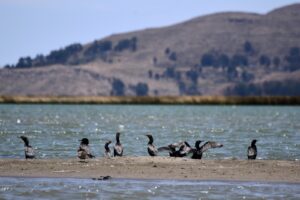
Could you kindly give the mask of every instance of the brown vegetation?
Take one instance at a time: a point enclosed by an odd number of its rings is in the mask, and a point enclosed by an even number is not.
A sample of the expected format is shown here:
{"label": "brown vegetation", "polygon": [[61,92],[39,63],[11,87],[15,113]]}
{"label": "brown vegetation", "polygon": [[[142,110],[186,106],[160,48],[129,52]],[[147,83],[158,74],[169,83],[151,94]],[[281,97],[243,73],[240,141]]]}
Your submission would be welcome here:
{"label": "brown vegetation", "polygon": [[286,97],[282,96],[272,97],[236,97],[214,96],[168,96],[152,97],[148,96],[144,97],[126,96],[122,97],[112,96],[108,97],[108,96],[103,97],[97,96],[79,96],[75,97],[35,96],[0,96],[0,103],[6,103],[29,104],[181,104],[204,105],[210,105],[208,104],[217,105],[300,105],[300,97]]}

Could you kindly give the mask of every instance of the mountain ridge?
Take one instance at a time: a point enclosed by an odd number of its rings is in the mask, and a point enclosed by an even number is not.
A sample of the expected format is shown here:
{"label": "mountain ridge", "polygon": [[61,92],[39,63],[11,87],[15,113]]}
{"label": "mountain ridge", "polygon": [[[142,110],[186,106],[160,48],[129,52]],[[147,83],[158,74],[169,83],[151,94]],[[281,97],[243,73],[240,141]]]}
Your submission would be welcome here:
{"label": "mountain ridge", "polygon": [[[300,55],[299,51],[300,43],[300,3],[279,8],[265,14],[234,12],[219,13],[202,16],[161,28],[153,28],[112,35],[83,45],[75,44],[53,51],[48,55],[40,55],[34,58],[23,58],[14,66],[8,66],[0,71],[0,95],[81,95],[85,96],[94,95],[106,96],[113,95],[119,96],[128,95],[139,96],[148,95],[152,96],[173,95],[234,95],[243,96],[254,95],[258,96],[265,95],[300,95],[300,91],[296,87],[299,83]],[[277,87],[283,87],[281,94],[276,91]],[[277,74],[272,81],[272,74]]]}

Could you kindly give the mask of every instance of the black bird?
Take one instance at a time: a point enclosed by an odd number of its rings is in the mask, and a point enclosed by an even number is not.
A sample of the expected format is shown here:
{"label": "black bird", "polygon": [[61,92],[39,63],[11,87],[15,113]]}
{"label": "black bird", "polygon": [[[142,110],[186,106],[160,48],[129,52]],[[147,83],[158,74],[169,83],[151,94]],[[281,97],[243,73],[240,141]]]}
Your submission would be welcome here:
{"label": "black bird", "polygon": [[105,147],[105,157],[109,158],[113,155],[111,155],[111,151],[109,147],[109,144],[111,144],[111,141],[107,141],[105,144],[104,149]]}
{"label": "black bird", "polygon": [[158,148],[158,152],[165,151],[169,151],[169,155],[172,157],[175,157],[173,156],[176,150],[176,147],[178,147],[178,144],[176,143],[172,143],[174,144],[171,144],[167,146],[160,147]]}
{"label": "black bird", "polygon": [[251,146],[248,147],[247,153],[248,159],[256,159],[257,155],[257,149],[256,144],[257,140],[255,138],[253,141],[252,139]]}
{"label": "black bird", "polygon": [[25,136],[19,136],[21,137],[18,137],[22,139],[24,143],[24,147],[25,157],[27,159],[31,159],[35,158],[34,150],[30,144],[29,146],[29,141],[27,137]]}
{"label": "black bird", "polygon": [[194,159],[201,159],[204,152],[211,148],[218,148],[223,147],[223,145],[219,143],[213,141],[209,141],[205,143],[205,144],[200,147],[200,143],[202,142],[201,140],[197,140],[195,143],[195,148],[197,149],[193,149],[193,154],[191,158]]}
{"label": "black bird", "polygon": [[121,144],[119,139],[120,135],[120,134],[118,131],[116,134],[116,143],[114,147],[114,156],[117,157],[115,156],[120,156],[120,158],[123,154],[123,149],[122,144]]}
{"label": "black bird", "polygon": [[90,148],[89,145],[89,140],[86,138],[81,138],[83,139],[78,141],[81,141],[80,145],[77,151],[78,157],[78,158],[83,159],[94,158],[95,156],[91,154]]}
{"label": "black bird", "polygon": [[150,134],[145,135],[149,138],[148,146],[147,149],[150,156],[157,156],[158,151],[156,147],[155,147],[153,143],[154,139],[153,141],[153,136]]}
{"label": "black bird", "polygon": [[187,141],[184,141],[181,145],[178,151],[177,155],[179,155],[176,157],[182,157],[186,156],[192,152],[193,152],[193,148],[191,148],[191,147]]}
{"label": "black bird", "polygon": [[[181,142],[177,143],[173,143],[167,146],[160,147],[158,148],[158,152],[166,150],[167,151],[169,151],[169,156],[172,157],[183,157],[184,155],[183,151],[185,147],[185,142]],[[177,151],[176,148],[179,148]]]}

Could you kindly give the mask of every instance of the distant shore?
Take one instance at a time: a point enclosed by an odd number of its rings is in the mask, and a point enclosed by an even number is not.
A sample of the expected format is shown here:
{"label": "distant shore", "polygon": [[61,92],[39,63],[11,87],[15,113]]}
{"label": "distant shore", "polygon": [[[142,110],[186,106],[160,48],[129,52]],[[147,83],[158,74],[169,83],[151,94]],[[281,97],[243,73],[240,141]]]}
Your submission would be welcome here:
{"label": "distant shore", "polygon": [[157,157],[152,157],[146,156],[144,157],[125,157],[108,159],[104,158],[88,160],[87,162],[80,162],[76,159],[37,159],[33,160],[15,159],[0,159],[0,177],[12,176],[17,177],[46,177],[77,178],[97,178],[101,176],[110,176],[114,178],[154,179],[180,179],[203,180],[226,180],[249,181],[293,182],[300,183],[300,161],[262,160],[195,160],[183,158]]}
{"label": "distant shore", "polygon": [[110,96],[49,96],[0,96],[0,103],[31,104],[167,104],[174,105],[178,104],[203,105],[300,105],[300,97],[277,96],[271,97],[272,96],[259,97],[255,96],[251,97],[236,97],[214,96],[164,96],[152,97],[148,96],[146,97],[124,96],[122,97]]}

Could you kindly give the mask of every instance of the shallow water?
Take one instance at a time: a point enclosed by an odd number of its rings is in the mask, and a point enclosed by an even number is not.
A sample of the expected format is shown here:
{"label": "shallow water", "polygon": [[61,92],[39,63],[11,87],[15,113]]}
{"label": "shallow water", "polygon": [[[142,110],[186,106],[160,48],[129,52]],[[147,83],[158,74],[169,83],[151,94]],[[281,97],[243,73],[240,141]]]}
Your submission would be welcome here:
{"label": "shallow water", "polygon": [[203,159],[226,159],[234,157],[240,159],[246,159],[246,149],[253,138],[258,139],[258,159],[267,159],[296,160],[300,158],[300,107],[294,106],[191,106],[120,105],[9,105],[1,104],[0,109],[0,158],[23,158],[23,142],[16,136],[27,135],[39,158],[76,158],[76,150],[79,144],[78,140],[87,136],[90,140],[92,150],[97,157],[103,156],[104,144],[107,140],[114,140],[116,131],[122,132],[121,139],[125,149],[125,155],[147,155],[146,146],[148,140],[144,135],[150,132],[153,134],[156,146],[162,146],[181,140],[187,140],[192,145],[196,139],[217,141],[224,144],[224,148],[208,150],[205,154]]}
{"label": "shallow water", "polygon": [[218,181],[197,181],[157,180],[142,180],[120,179],[113,179],[106,181],[95,181],[90,179],[52,178],[2,178],[0,180],[0,199],[88,199],[174,199],[261,199],[300,199],[300,184],[274,183],[260,182]]}

